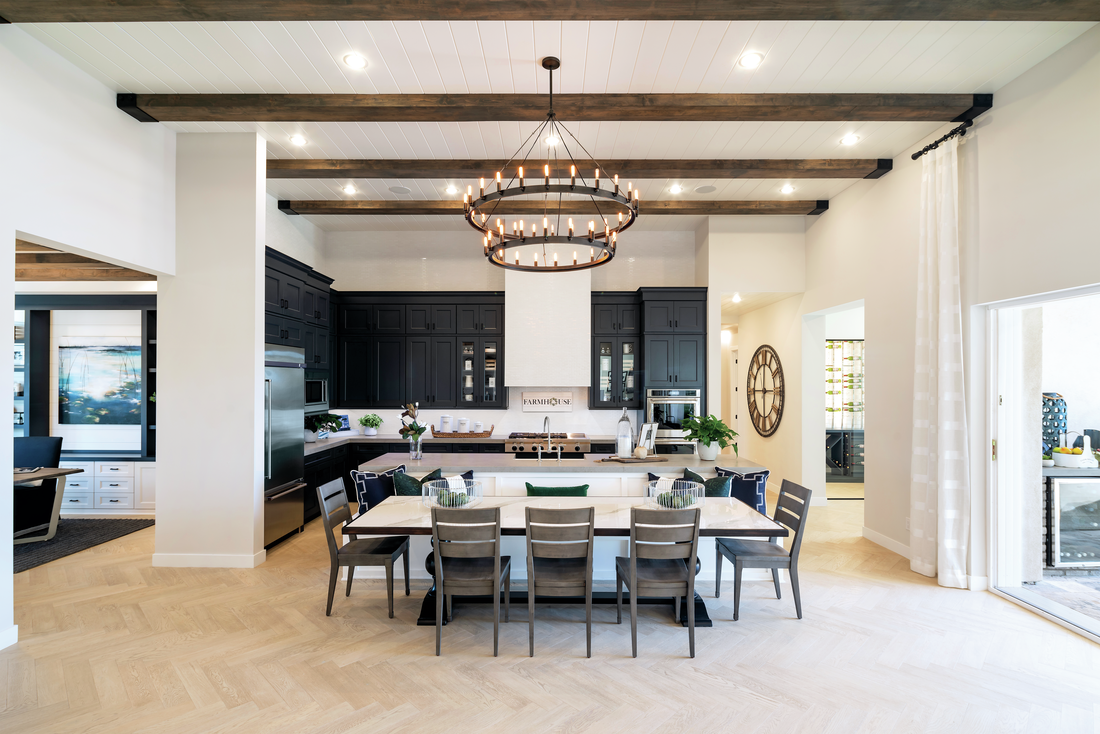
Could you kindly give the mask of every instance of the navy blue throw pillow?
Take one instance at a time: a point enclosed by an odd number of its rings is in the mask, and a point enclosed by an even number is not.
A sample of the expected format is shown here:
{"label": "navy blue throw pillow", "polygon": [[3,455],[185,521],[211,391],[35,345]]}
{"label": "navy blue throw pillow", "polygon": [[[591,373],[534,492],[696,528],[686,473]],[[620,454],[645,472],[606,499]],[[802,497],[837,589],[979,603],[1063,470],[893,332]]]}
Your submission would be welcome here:
{"label": "navy blue throw pillow", "polygon": [[388,471],[379,473],[352,470],[351,475],[355,489],[356,499],[359,504],[359,510],[360,514],[372,508],[381,502],[387,497],[395,495],[393,475],[397,473],[405,473],[406,469],[405,464]]}
{"label": "navy blue throw pillow", "polygon": [[735,498],[752,507],[762,514],[766,514],[766,492],[767,480],[770,474],[770,470],[762,470],[754,472],[743,472],[736,469],[728,469],[716,466],[716,471],[719,476],[729,476],[731,485],[730,496]]}

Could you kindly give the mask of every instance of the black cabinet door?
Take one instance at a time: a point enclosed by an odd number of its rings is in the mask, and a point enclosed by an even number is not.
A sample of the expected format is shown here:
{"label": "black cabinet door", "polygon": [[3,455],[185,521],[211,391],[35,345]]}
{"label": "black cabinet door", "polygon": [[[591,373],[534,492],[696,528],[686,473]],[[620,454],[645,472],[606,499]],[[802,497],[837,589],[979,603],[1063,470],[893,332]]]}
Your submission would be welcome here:
{"label": "black cabinet door", "polygon": [[617,306],[617,334],[636,334],[640,333],[640,318],[639,307],[635,304],[631,304],[625,305],[621,304]]}
{"label": "black cabinet door", "polygon": [[432,305],[430,317],[432,333],[439,334],[453,334],[457,333],[457,323],[456,319],[457,307],[453,305]]}
{"label": "black cabinet door", "polygon": [[410,336],[405,339],[405,372],[406,376],[405,395],[405,402],[419,403],[423,407],[430,406],[431,390],[430,386],[432,358],[431,351],[431,338],[426,336]]}
{"label": "black cabinet door", "polygon": [[479,309],[479,321],[478,325],[479,333],[483,335],[503,335],[503,305],[499,304],[492,305],[481,305]]}
{"label": "black cabinet door", "polygon": [[638,408],[642,407],[641,377],[642,373],[640,337],[624,337],[620,336],[615,338],[616,352],[616,375],[618,383],[618,403],[616,407]]}
{"label": "black cabinet door", "polygon": [[501,339],[493,337],[483,337],[478,339],[478,350],[475,360],[477,368],[477,381],[475,385],[475,393],[481,408],[501,408],[506,407],[506,395],[507,389],[504,385],[504,352]]}
{"label": "black cabinet door", "polygon": [[646,333],[674,333],[674,301],[648,301],[644,303],[645,308],[644,312],[645,320],[644,327]]}
{"label": "black cabinet door", "polygon": [[593,337],[593,366],[592,381],[590,391],[590,407],[595,408],[614,408],[617,403],[617,382],[615,372],[615,361],[616,339],[612,337]]}
{"label": "black cabinet door", "polygon": [[307,285],[302,289],[302,298],[303,320],[308,323],[315,324],[318,318],[317,303],[317,290]]}
{"label": "black cabinet door", "polygon": [[339,365],[337,370],[338,378],[338,387],[337,394],[339,407],[368,407],[372,406],[371,385],[371,338],[358,336],[340,336],[338,350]]}
{"label": "black cabinet door", "polygon": [[264,298],[265,311],[282,314],[283,310],[282,301],[280,295],[280,274],[276,271],[267,268],[265,273]]}
{"label": "black cabinet door", "polygon": [[702,301],[677,301],[674,305],[674,328],[677,333],[704,333],[706,303]]}
{"label": "black cabinet door", "polygon": [[360,305],[341,305],[338,309],[339,330],[341,334],[355,335],[370,334],[372,330],[372,323],[373,307],[369,305]]}
{"label": "black cabinet door", "polygon": [[645,384],[646,388],[661,388],[673,386],[673,351],[673,336],[647,336],[645,342],[645,351],[646,375]]}
{"label": "black cabinet door", "polygon": [[431,338],[431,366],[429,386],[430,390],[430,406],[435,407],[453,407],[457,405],[459,384],[457,346],[455,337],[435,336]]}
{"label": "black cabinet door", "polygon": [[302,280],[280,273],[279,295],[283,302],[283,315],[290,318],[301,320],[303,316],[305,284]]}
{"label": "black cabinet door", "polygon": [[705,337],[701,335],[697,336],[678,336],[674,337],[674,363],[673,378],[675,387],[704,387],[703,380],[705,373]]}
{"label": "black cabinet door", "polygon": [[411,334],[426,334],[431,332],[431,305],[406,305],[405,324],[406,322],[406,333]]}
{"label": "black cabinet door", "polygon": [[375,305],[373,316],[373,334],[405,334],[405,305]]}
{"label": "black cabinet door", "polygon": [[376,407],[400,407],[405,403],[405,337],[397,336],[386,336],[371,338],[371,369],[372,405]]}
{"label": "black cabinet door", "polygon": [[331,337],[328,329],[315,329],[315,360],[312,366],[314,369],[327,370],[331,368],[330,353],[330,345]]}
{"label": "black cabinet door", "polygon": [[477,334],[480,315],[478,306],[470,304],[461,304],[456,307],[456,316],[457,332],[460,334]]}
{"label": "black cabinet door", "polygon": [[305,344],[305,328],[302,322],[284,317],[283,322],[283,330],[285,335],[285,339],[282,343],[287,346],[304,348]]}
{"label": "black cabinet door", "polygon": [[317,362],[317,328],[311,324],[305,324],[303,330],[304,361],[308,368],[316,368]]}
{"label": "black cabinet door", "polygon": [[618,307],[613,304],[597,304],[592,306],[593,312],[593,316],[592,327],[594,335],[605,336],[613,335],[617,332],[618,316]]}
{"label": "black cabinet door", "polygon": [[265,314],[264,326],[265,344],[274,344],[281,345],[285,343],[285,339],[283,325],[283,319],[279,316],[271,314]]}
{"label": "black cabinet door", "polygon": [[641,406],[641,384],[640,343],[638,337],[596,337],[593,341],[594,365],[590,404],[592,408],[618,408],[625,407],[636,408]]}
{"label": "black cabinet door", "polygon": [[317,325],[323,328],[327,329],[331,328],[330,313],[330,293],[326,290],[315,290],[315,298],[316,302],[315,309],[317,314],[316,319]]}

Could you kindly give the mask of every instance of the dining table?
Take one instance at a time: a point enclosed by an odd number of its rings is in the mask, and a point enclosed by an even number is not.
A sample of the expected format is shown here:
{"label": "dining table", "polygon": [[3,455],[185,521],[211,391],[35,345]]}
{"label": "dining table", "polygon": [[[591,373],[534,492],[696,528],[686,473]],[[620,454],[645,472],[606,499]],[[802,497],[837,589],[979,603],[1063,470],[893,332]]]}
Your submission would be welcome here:
{"label": "dining table", "polygon": [[[595,566],[610,571],[613,580],[614,555],[628,555],[624,539],[630,535],[630,511],[632,507],[645,507],[645,497],[636,496],[540,497],[513,496],[492,496],[479,499],[477,508],[501,508],[502,553],[512,557],[513,579],[526,577],[526,541],[507,543],[507,539],[526,536],[525,508],[573,509],[591,507],[595,509]],[[374,535],[432,536],[431,508],[426,499],[418,496],[392,496],[344,524],[343,534],[347,536]],[[731,497],[706,497],[701,501],[700,537],[743,537],[776,539],[788,537],[788,529],[743,502]],[[435,586],[426,594],[417,624],[435,626]],[[701,598],[696,591],[695,605],[696,626],[711,626],[711,619]],[[615,591],[593,593],[593,603],[615,603]],[[429,552],[424,564],[428,572],[434,577],[434,553]],[[514,601],[521,603],[526,601],[526,590],[512,592]],[[664,599],[639,599],[639,603],[669,603]],[[468,602],[491,602],[491,597],[463,599]],[[555,598],[555,603],[569,603],[568,599]],[[701,567],[697,558],[696,574]],[[686,626],[686,615],[680,616]]]}
{"label": "dining table", "polygon": [[[26,472],[14,471],[13,476],[13,486],[31,487],[52,479],[57,479],[54,499],[49,522],[40,524],[23,529],[14,540],[15,545],[33,542],[41,542],[50,540],[56,535],[60,512],[62,506],[66,476],[83,472],[80,468],[38,467],[32,472]],[[46,530],[45,534],[28,536],[28,533],[34,533],[42,530]]]}

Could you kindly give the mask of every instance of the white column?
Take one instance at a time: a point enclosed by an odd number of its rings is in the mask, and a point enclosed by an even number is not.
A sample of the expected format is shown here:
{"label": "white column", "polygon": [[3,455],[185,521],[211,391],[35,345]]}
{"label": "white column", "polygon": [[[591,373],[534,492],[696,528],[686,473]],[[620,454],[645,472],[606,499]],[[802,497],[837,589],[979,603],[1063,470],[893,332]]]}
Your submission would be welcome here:
{"label": "white column", "polygon": [[[826,315],[803,315],[802,320],[800,393],[801,413],[801,484],[813,492],[811,505],[827,506],[825,474],[825,369]],[[793,382],[787,387],[787,395],[793,398],[795,394],[795,386]]]}
{"label": "white column", "polygon": [[263,323],[262,299],[265,232],[265,142],[253,133],[179,134],[176,164],[176,274],[158,281],[157,517],[155,566],[252,567],[264,562],[262,477]]}
{"label": "white column", "polygon": [[[7,541],[13,534],[13,486],[0,482],[0,649],[15,644],[18,638],[14,617],[13,557],[13,545]],[[11,221],[7,218],[0,207],[0,301],[8,304],[8,334],[14,334],[14,256],[16,233]],[[9,374],[10,379],[14,377],[12,350],[3,350],[0,354],[0,374]],[[13,465],[13,444],[3,440],[0,444],[0,466]]]}

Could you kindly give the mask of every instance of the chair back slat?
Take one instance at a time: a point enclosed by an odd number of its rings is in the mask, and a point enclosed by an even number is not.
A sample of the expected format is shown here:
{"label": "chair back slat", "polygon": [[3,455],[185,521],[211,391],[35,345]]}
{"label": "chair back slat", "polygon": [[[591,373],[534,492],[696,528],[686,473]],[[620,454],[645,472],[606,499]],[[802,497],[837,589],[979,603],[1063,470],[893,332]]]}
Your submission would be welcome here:
{"label": "chair back slat", "polygon": [[534,573],[533,558],[586,558],[589,571],[591,571],[593,555],[594,518],[595,512],[593,507],[574,509],[552,509],[526,507],[525,512],[527,536],[528,566],[529,579]]}
{"label": "chair back slat", "polygon": [[528,535],[531,539],[537,542],[571,542],[582,541],[587,542],[590,534],[590,526],[587,522],[583,524],[555,525],[532,522],[529,526]]}
{"label": "chair back slat", "polygon": [[584,558],[589,556],[590,545],[586,542],[553,543],[541,542],[533,542],[530,557],[549,558]]}
{"label": "chair back slat", "polygon": [[637,528],[637,542],[658,543],[690,543],[693,537],[694,529],[693,524],[682,526],[664,526],[656,527],[639,524]]}
{"label": "chair back slat", "polygon": [[796,563],[804,534],[808,512],[810,506],[811,490],[788,480],[784,479],[781,486],[779,498],[774,516],[774,520],[790,530],[793,535],[789,549],[792,564]]}
{"label": "chair back slat", "polygon": [[350,508],[342,480],[337,479],[316,487],[319,503],[322,510],[321,515],[327,538],[330,554],[330,559],[335,559],[338,554],[338,546],[333,534],[344,523],[351,519]]}
{"label": "chair back slat", "polygon": [[555,524],[582,524],[591,522],[593,508],[559,509],[531,507],[526,507],[527,516],[532,523]]}
{"label": "chair back slat", "polygon": [[449,522],[438,521],[438,538],[443,541],[453,542],[493,541],[497,536],[497,527],[493,524],[457,524]]}
{"label": "chair back slat", "polygon": [[431,512],[436,575],[437,581],[445,591],[445,576],[442,559],[447,557],[456,558],[494,558],[494,578],[499,578],[501,561],[500,546],[500,508],[453,509],[433,507]]}
{"label": "chair back slat", "polygon": [[491,525],[499,523],[500,513],[499,508],[450,508],[432,507],[433,523],[438,518],[438,523],[469,524],[484,524]]}
{"label": "chair back slat", "polygon": [[640,543],[636,543],[634,554],[637,558],[656,559],[688,559],[692,557],[694,546],[691,542],[662,544],[654,543]]}
{"label": "chair back slat", "polygon": [[493,541],[485,542],[458,542],[440,541],[438,547],[439,555],[443,557],[464,558],[487,558],[496,555],[497,544]]}
{"label": "chair back slat", "polygon": [[698,549],[701,509],[697,507],[683,510],[656,510],[633,507],[631,511],[630,540],[629,545],[630,558],[631,594],[637,593],[634,584],[637,578],[637,559],[684,560],[689,568],[685,594],[689,599],[694,591],[694,567]]}

